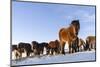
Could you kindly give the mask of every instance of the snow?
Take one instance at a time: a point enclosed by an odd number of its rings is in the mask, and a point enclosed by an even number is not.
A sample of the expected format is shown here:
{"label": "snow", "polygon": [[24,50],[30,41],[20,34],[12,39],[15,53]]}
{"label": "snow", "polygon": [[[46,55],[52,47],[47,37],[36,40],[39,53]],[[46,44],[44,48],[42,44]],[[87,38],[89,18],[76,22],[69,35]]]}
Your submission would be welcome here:
{"label": "snow", "polygon": [[67,53],[64,55],[59,54],[61,55],[51,55],[53,56],[49,55],[44,55],[40,57],[37,56],[33,57],[35,56],[26,58],[19,60],[12,60],[12,66],[19,65],[30,65],[39,64],[43,64],[56,63],[62,63],[67,62],[65,63],[69,62],[67,63],[71,62],[75,62],[86,61],[95,61],[96,60],[95,57],[96,59],[95,52],[94,50],[91,51],[87,51],[74,53],[70,54]]}

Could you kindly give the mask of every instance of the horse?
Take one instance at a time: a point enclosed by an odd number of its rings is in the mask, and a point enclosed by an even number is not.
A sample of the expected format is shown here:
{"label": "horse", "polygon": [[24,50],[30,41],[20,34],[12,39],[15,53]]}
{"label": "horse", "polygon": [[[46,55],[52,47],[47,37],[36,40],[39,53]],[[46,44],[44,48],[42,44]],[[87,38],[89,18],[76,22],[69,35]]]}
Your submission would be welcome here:
{"label": "horse", "polygon": [[79,40],[79,44],[78,45],[79,49],[77,50],[81,51],[85,51],[84,50],[86,44],[83,39],[80,38]]}
{"label": "horse", "polygon": [[38,51],[39,46],[37,41],[32,41],[32,48],[35,55],[39,54],[39,49]]}
{"label": "horse", "polygon": [[22,57],[22,53],[25,52],[26,52],[26,55],[27,57],[30,56],[31,52],[32,54],[32,49],[31,44],[22,42],[21,41],[18,45],[18,50],[20,53],[20,57]]}
{"label": "horse", "polygon": [[46,52],[47,54],[47,49],[48,43],[44,42],[40,43],[39,44],[40,55],[41,54],[45,53],[44,52],[44,48],[46,48]]}
{"label": "horse", "polygon": [[11,45],[11,51],[17,50],[17,45]]}
{"label": "horse", "polygon": [[72,41],[71,47],[72,49],[72,53],[77,52],[79,52],[79,38],[77,37],[76,39]]}
{"label": "horse", "polygon": [[44,50],[45,47],[47,51],[47,47],[48,43],[45,42],[39,43],[36,41],[32,41],[32,46],[34,54],[37,55],[43,54]]}
{"label": "horse", "polygon": [[56,41],[50,41],[48,45],[48,50],[47,54],[50,54],[51,51],[51,55],[53,55],[55,51],[56,54],[59,54],[60,52],[60,45],[58,44],[60,44],[58,40],[54,40]]}
{"label": "horse", "polygon": [[71,52],[71,47],[72,41],[76,40],[76,38],[77,38],[80,27],[80,25],[79,20],[73,20],[70,25],[69,27],[65,28],[61,28],[59,32],[59,37],[61,49],[61,53],[64,54],[65,54],[64,47],[65,47],[65,43],[68,42],[69,52],[70,54]]}
{"label": "horse", "polygon": [[86,39],[86,43],[85,50],[87,50],[91,51],[91,49],[95,49],[96,47],[95,48],[96,44],[96,41],[95,36],[88,36]]}
{"label": "horse", "polygon": [[11,49],[12,51],[13,52],[14,52],[15,59],[16,59],[20,58],[20,54],[18,50],[18,46],[16,45],[12,45]]}
{"label": "horse", "polygon": [[75,39],[72,43],[72,53],[75,52],[83,51],[85,46],[85,43],[83,39],[77,37],[76,40]]}

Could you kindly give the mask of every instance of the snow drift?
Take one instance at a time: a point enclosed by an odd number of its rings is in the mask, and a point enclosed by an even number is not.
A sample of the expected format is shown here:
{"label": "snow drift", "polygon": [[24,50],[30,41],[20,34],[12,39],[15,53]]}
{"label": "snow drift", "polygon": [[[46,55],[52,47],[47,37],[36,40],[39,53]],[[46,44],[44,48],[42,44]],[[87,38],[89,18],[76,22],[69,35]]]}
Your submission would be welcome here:
{"label": "snow drift", "polygon": [[65,63],[69,62],[67,63],[71,62],[75,62],[88,61],[95,61],[96,60],[95,57],[96,59],[95,52],[96,51],[86,51],[82,52],[79,52],[71,54],[61,55],[51,55],[53,56],[49,55],[45,55],[38,57],[33,57],[35,56],[26,58],[19,60],[12,60],[11,63],[12,61],[12,66],[21,65],[28,65],[41,64],[47,64],[51,63],[49,64],[54,63],[62,63],[67,62]]}

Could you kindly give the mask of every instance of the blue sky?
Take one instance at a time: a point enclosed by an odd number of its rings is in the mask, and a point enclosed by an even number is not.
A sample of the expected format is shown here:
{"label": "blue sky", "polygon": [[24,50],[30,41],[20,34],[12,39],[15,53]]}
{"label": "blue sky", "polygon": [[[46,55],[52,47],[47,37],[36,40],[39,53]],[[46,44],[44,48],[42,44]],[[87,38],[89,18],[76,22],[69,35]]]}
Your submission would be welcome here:
{"label": "blue sky", "polygon": [[12,43],[15,44],[19,43],[20,42],[27,42],[31,43],[31,41],[35,41],[33,40],[40,42],[48,42],[56,39],[60,39],[59,38],[58,34],[60,29],[64,27],[68,27],[72,20],[78,19],[80,21],[80,25],[79,38],[85,39],[87,36],[91,35],[95,35],[95,7],[93,6],[84,6],[74,5],[54,4],[39,3],[25,2],[19,2],[13,1],[12,4]]}

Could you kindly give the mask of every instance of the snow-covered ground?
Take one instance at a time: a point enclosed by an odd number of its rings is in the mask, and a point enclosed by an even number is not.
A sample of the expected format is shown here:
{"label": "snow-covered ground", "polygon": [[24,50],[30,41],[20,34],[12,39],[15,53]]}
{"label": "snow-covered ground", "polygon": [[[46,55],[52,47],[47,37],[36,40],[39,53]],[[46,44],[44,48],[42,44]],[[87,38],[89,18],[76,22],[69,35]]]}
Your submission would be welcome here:
{"label": "snow-covered ground", "polygon": [[96,59],[95,60],[96,55],[95,57],[95,51],[93,50],[91,51],[78,52],[76,53],[70,54],[66,53],[66,55],[56,55],[50,56],[52,55],[46,55],[39,57],[30,57],[19,60],[14,61],[16,60],[12,60],[12,66],[15,65],[13,66],[18,65],[29,65],[33,64],[31,65],[38,64],[42,64],[55,63],[60,63],[69,62],[67,63],[72,62],[86,61],[95,61]]}

